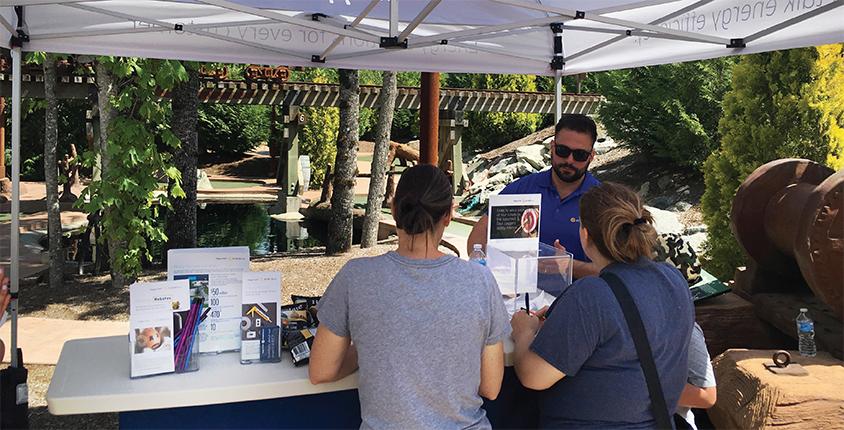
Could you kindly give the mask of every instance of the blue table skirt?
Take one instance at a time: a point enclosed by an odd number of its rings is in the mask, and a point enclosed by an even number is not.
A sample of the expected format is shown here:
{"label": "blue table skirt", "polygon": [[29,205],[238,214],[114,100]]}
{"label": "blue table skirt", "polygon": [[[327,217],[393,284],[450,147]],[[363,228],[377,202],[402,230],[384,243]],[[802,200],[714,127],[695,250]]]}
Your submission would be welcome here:
{"label": "blue table skirt", "polygon": [[[178,428],[183,429],[214,428],[248,428],[252,429],[275,428],[291,429],[314,428],[359,428],[361,420],[357,389],[337,392],[236,403],[202,406],[127,412],[120,413],[120,428],[125,429]],[[518,382],[514,370],[508,367],[505,372],[501,393],[495,401],[484,401],[484,407],[494,428],[535,428],[538,421],[537,392],[526,389]]]}

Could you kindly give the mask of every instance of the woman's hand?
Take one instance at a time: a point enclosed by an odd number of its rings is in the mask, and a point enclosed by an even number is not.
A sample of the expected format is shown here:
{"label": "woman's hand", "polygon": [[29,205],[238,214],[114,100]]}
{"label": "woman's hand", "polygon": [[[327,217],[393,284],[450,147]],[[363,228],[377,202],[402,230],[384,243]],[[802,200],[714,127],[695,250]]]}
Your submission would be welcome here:
{"label": "woman's hand", "polygon": [[[525,311],[519,311],[514,314],[511,320],[512,334],[512,338],[517,341],[521,339],[530,338],[534,337],[540,326],[540,320],[538,317],[530,315]],[[542,311],[544,315],[544,308]]]}

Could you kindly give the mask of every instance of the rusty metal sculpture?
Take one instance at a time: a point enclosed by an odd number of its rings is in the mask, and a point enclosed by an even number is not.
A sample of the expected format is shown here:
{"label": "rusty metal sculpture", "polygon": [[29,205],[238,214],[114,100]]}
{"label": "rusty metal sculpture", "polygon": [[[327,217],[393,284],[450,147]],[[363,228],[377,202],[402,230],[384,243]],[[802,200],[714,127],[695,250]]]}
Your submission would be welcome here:
{"label": "rusty metal sculpture", "polygon": [[801,277],[816,296],[833,310],[839,319],[844,319],[844,170],[837,172],[814,162],[802,159],[782,159],[765,164],[754,171],[741,185],[734,200],[731,215],[733,232],[746,253],[760,269],[779,277],[785,284]]}

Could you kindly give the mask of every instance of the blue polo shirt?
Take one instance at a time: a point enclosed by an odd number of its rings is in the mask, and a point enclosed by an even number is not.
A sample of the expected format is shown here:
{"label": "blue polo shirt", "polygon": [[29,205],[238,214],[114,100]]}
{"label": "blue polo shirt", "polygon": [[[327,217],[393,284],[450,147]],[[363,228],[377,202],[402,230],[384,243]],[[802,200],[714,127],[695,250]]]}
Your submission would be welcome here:
{"label": "blue polo shirt", "polygon": [[601,183],[588,172],[585,173],[584,178],[579,187],[565,198],[561,199],[557,190],[552,181],[552,173],[551,169],[524,176],[505,187],[499,194],[541,194],[540,242],[553,246],[555,240],[559,239],[561,244],[578,260],[589,261],[582,248],[579,235],[579,202],[583,194],[591,188]]}

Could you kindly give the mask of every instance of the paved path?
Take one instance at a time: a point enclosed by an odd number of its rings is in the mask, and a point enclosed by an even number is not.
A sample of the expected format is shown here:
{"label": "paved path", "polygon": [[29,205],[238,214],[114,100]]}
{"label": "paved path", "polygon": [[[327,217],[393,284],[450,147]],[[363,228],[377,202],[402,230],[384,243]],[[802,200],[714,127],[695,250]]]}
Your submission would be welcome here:
{"label": "paved path", "polygon": [[[24,363],[56,365],[63,345],[67,340],[118,335],[128,335],[129,321],[95,321],[65,320],[29,317],[21,317],[18,323],[18,345],[23,351]],[[9,362],[10,334],[11,323],[7,322],[0,330],[0,338],[6,346],[7,352],[3,362]]]}

